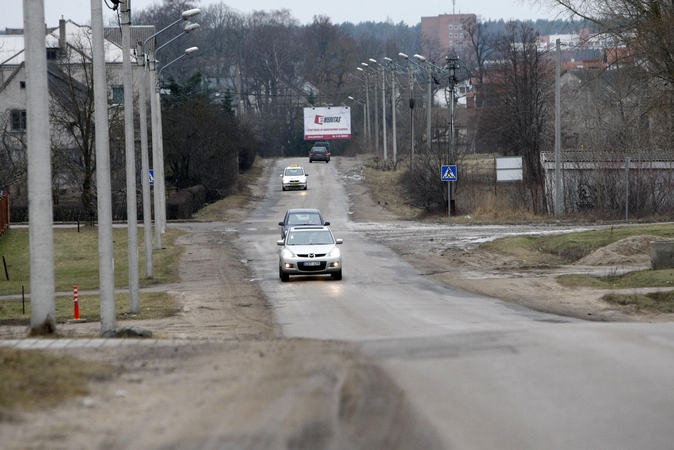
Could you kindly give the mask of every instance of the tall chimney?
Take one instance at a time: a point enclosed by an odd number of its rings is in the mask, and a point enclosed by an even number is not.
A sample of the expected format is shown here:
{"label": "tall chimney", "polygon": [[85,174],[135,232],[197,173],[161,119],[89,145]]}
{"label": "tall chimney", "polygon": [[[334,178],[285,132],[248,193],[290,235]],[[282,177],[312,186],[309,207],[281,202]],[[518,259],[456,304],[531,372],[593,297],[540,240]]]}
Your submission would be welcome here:
{"label": "tall chimney", "polygon": [[59,20],[59,53],[61,57],[65,57],[66,53],[66,22],[63,17]]}

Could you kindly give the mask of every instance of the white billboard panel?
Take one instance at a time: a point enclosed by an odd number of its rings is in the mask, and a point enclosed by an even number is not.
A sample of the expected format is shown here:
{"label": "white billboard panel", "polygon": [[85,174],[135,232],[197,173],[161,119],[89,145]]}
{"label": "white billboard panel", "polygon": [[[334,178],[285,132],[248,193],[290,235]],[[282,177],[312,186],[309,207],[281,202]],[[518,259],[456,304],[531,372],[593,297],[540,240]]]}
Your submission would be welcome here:
{"label": "white billboard panel", "polygon": [[351,139],[351,127],[350,108],[346,107],[308,107],[304,109],[304,140]]}
{"label": "white billboard panel", "polygon": [[497,181],[519,181],[523,180],[522,159],[521,155],[514,157],[499,157],[495,158],[496,166],[496,177]]}

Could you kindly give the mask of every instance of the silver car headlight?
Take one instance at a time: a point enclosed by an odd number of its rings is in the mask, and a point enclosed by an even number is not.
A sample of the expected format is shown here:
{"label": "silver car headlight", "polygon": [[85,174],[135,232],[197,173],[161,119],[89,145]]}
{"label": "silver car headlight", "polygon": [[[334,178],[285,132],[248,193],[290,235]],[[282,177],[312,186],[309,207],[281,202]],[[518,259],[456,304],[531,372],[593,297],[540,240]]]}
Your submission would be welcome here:
{"label": "silver car headlight", "polygon": [[294,257],[294,254],[289,249],[285,248],[281,251],[281,257],[284,258],[290,258]]}
{"label": "silver car headlight", "polygon": [[335,247],[329,254],[330,257],[339,257],[341,256],[341,252],[339,248]]}

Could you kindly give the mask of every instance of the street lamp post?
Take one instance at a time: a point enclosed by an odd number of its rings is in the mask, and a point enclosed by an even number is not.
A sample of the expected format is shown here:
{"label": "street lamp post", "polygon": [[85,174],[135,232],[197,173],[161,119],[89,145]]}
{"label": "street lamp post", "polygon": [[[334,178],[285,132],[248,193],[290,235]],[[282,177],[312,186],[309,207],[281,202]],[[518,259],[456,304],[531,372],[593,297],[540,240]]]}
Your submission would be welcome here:
{"label": "street lamp post", "polygon": [[399,53],[399,56],[403,57],[408,63],[408,73],[409,77],[410,97],[409,101],[410,113],[411,143],[410,162],[410,169],[413,170],[414,152],[414,116],[413,112],[415,104],[413,92],[414,84],[414,79],[411,65],[414,64],[420,67],[422,67],[410,60],[407,54],[403,53]]}
{"label": "street lamp post", "polygon": [[358,101],[353,97],[352,96],[348,96],[349,99],[362,106],[363,108],[363,132],[366,136],[366,139],[368,139],[366,134],[367,132],[366,127],[367,129],[367,124],[366,126],[367,120],[366,115],[367,111],[366,104]]}
{"label": "street lamp post", "polygon": [[385,76],[384,67],[378,64],[376,60],[370,57],[369,61],[380,66],[381,78],[382,111],[382,132],[383,154],[384,163],[388,162],[387,147],[387,134],[386,113],[386,109]]}
{"label": "street lamp post", "polygon": [[128,0],[121,9],[123,64],[124,108],[125,139],[126,179],[127,221],[127,240],[129,303],[129,312],[137,315],[140,311],[139,276],[138,239],[136,184],[136,171],[133,106],[133,81],[131,61],[130,28],[131,18],[130,3]]}
{"label": "street lamp post", "polygon": [[[159,230],[160,234],[164,234],[166,230],[166,196],[163,145],[163,139],[161,117],[160,93],[155,79],[155,113],[157,152],[157,163],[155,166],[155,191],[159,191],[159,204],[158,211],[160,213],[155,215],[160,221]],[[200,25],[196,23],[192,23],[184,27],[183,32],[177,35],[162,45],[156,48],[154,52],[155,63],[154,70],[156,72],[157,61],[156,59],[158,51],[165,47],[183,35],[199,29]],[[158,205],[155,205],[156,210]]]}
{"label": "street lamp post", "polygon": [[378,84],[377,73],[374,69],[371,68],[369,64],[363,62],[361,65],[367,69],[373,70],[374,74],[374,101],[375,99],[374,112],[375,123],[374,127],[375,133],[374,131],[375,139],[375,155],[378,155],[379,149],[379,133],[378,110],[378,97],[376,94],[376,89]]}
{"label": "street lamp post", "polygon": [[[160,207],[161,233],[165,233],[166,221],[166,204],[164,168],[163,141],[162,114],[161,113],[161,91],[160,87],[162,70],[186,56],[198,50],[198,47],[191,47],[185,50],[183,54],[163,66],[157,73],[157,80],[155,83],[154,102],[155,106],[155,119],[157,139],[157,164],[155,167],[155,183],[159,182],[160,199],[161,205]],[[155,73],[156,71],[156,65],[158,61],[155,60]],[[194,26],[199,24],[190,24]]]}
{"label": "street lamp post", "polygon": [[370,112],[369,89],[369,75],[365,72],[363,68],[357,66],[357,69],[363,73],[365,82],[366,107],[367,109],[367,135],[368,151],[371,151],[371,131]]}
{"label": "street lamp post", "polygon": [[385,61],[387,61],[391,71],[391,101],[392,123],[392,141],[393,163],[393,168],[395,169],[397,162],[397,147],[396,124],[396,83],[395,68],[396,64],[391,58],[385,57]]}
{"label": "street lamp post", "polygon": [[431,137],[432,130],[431,117],[433,100],[432,97],[432,71],[430,62],[427,62],[425,57],[416,53],[414,56],[419,61],[427,63],[427,125],[427,143],[429,156],[431,151],[432,135]]}
{"label": "street lamp post", "polygon": [[[162,197],[164,194],[156,180],[160,178],[157,165],[159,160],[158,147],[158,140],[156,126],[156,112],[155,95],[151,95],[150,100],[151,113],[152,135],[153,165],[155,172],[155,185],[154,192],[155,214],[155,245],[158,250],[162,248],[161,236],[162,232]],[[146,62],[152,62],[153,67],[157,65],[154,56],[155,50],[152,54],[148,54],[147,49],[148,43],[159,35],[176,25],[197,16],[201,13],[200,9],[196,8],[182,12],[181,18],[166,27],[152,35],[143,42],[142,53],[144,67],[147,67]],[[151,67],[149,83],[145,80],[146,85],[155,86],[155,70]],[[142,129],[146,124],[147,116],[141,114],[141,140],[142,138]],[[141,151],[145,146],[145,155],[149,158],[147,154],[147,136],[141,143]],[[147,180],[149,180],[149,161],[147,171],[142,176]],[[146,95],[140,101],[147,102]],[[142,72],[145,76],[146,69]]]}
{"label": "street lamp post", "polygon": [[151,221],[152,208],[151,205],[151,193],[149,181],[149,164],[147,124],[147,95],[146,91],[147,85],[147,80],[145,76],[146,57],[142,43],[138,43],[137,53],[140,56],[138,67],[141,72],[139,75],[139,104],[141,153],[141,181],[143,204],[143,219],[144,241],[145,263],[145,274],[148,279],[153,278],[152,232]]}

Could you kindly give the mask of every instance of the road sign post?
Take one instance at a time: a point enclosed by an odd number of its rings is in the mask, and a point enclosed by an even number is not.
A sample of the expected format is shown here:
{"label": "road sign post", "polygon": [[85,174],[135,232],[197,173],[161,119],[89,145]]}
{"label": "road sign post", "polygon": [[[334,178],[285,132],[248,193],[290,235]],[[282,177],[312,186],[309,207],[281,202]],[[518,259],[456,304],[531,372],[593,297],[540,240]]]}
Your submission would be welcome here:
{"label": "road sign post", "polygon": [[447,215],[449,219],[451,216],[451,182],[456,181],[457,179],[457,165],[442,165],[441,172],[441,181],[446,182],[448,187],[448,196]]}

